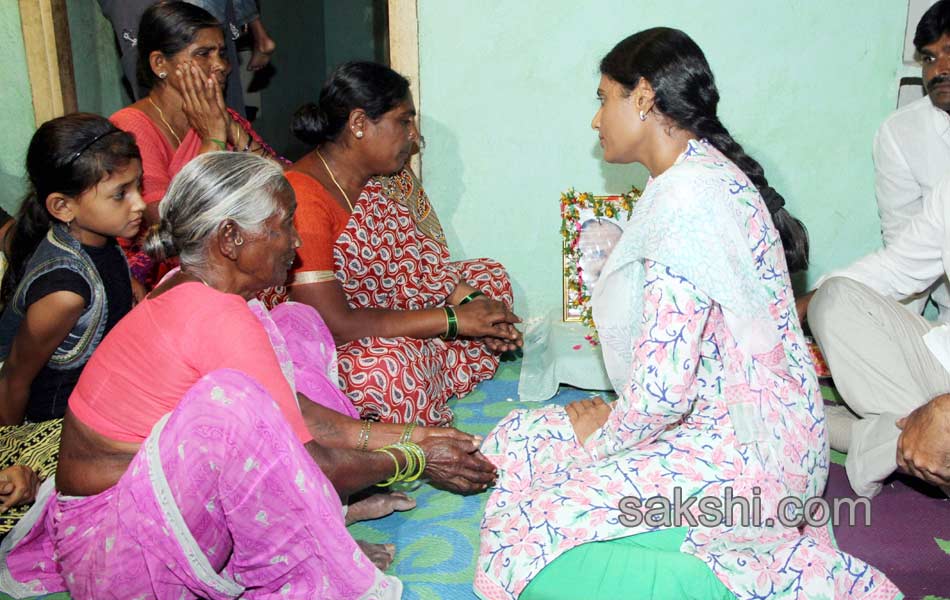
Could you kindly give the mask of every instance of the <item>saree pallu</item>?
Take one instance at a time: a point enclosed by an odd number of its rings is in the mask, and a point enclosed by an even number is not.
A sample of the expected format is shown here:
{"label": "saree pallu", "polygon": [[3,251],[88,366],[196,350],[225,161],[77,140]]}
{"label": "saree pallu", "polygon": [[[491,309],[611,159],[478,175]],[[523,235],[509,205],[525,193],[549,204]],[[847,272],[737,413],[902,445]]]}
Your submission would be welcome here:
{"label": "saree pallu", "polygon": [[293,389],[308,399],[325,407],[355,419],[359,419],[359,413],[338,386],[338,364],[335,345],[331,333],[317,311],[309,305],[293,302],[282,303],[269,311],[261,301],[254,299],[248,303],[251,310],[259,320],[266,331],[287,379]]}
{"label": "saree pallu", "polygon": [[[510,282],[502,265],[488,259],[451,262],[446,244],[420,230],[409,207],[386,197],[382,182],[373,179],[364,189],[344,230],[333,245],[334,276],[340,282],[352,308],[380,308],[404,311],[419,310],[444,306],[448,297],[459,283],[468,282],[488,296],[511,306],[513,299]],[[342,388],[364,418],[396,423],[416,422],[425,425],[444,425],[452,422],[453,415],[446,403],[451,396],[466,396],[479,382],[494,376],[499,359],[478,340],[443,341],[437,338],[423,339],[401,338],[365,338],[349,342],[338,347]]]}
{"label": "saree pallu", "polygon": [[401,597],[402,583],[375,568],[345,529],[342,506],[334,488],[296,438],[274,402],[258,383],[235,370],[218,370],[203,377],[186,394],[176,409],[159,421],[117,484],[97,495],[83,498],[58,497],[49,480],[44,486],[42,499],[0,546],[0,589],[16,598],[68,590],[75,598],[267,598],[388,599]]}
{"label": "saree pallu", "polygon": [[[0,470],[19,464],[30,467],[38,476],[40,480],[51,478],[55,473],[58,461],[60,436],[62,428],[62,418],[47,421],[0,427]],[[0,537],[5,536],[30,509],[33,504],[26,504],[20,506],[12,507],[0,516]]]}

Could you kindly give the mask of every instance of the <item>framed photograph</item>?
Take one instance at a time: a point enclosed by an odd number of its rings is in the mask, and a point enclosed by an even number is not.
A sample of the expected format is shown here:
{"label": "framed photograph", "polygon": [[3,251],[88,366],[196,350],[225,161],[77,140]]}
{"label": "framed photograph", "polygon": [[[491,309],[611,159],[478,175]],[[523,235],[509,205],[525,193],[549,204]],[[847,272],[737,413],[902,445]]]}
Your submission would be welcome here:
{"label": "framed photograph", "polygon": [[635,203],[640,196],[640,191],[633,187],[629,193],[619,195],[597,196],[587,193],[578,193],[572,188],[562,194],[560,203],[562,222],[561,228],[563,259],[563,321],[580,321],[590,327],[594,326],[590,303],[591,293],[613,248],[619,240],[630,219]]}

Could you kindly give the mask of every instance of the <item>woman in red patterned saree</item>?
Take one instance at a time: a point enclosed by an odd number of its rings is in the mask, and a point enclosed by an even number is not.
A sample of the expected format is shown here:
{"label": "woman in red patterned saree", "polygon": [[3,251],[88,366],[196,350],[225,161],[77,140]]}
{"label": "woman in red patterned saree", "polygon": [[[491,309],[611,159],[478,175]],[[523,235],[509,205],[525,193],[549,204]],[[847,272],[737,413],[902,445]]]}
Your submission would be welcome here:
{"label": "woman in red patterned saree", "polygon": [[338,345],[341,384],[364,418],[439,426],[453,420],[446,400],[469,393],[477,383],[493,376],[501,353],[519,348],[522,337],[513,325],[521,320],[511,311],[513,299],[509,280],[501,264],[487,259],[452,262],[440,226],[421,186],[406,164],[420,139],[407,80],[387,67],[375,63],[355,62],[338,66],[321,91],[319,104],[307,104],[295,114],[293,133],[314,148],[286,172],[298,198],[296,225],[303,241],[291,279],[290,299],[314,306],[324,318]]}

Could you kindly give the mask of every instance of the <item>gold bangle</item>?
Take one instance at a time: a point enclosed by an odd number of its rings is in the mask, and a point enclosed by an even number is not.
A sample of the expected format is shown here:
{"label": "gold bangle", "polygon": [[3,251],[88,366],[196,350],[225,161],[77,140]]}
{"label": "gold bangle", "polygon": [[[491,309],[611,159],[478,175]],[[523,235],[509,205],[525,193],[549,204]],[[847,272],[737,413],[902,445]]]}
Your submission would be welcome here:
{"label": "gold bangle", "polygon": [[410,422],[412,423],[407,423],[401,436],[399,442],[403,443],[412,442],[411,437],[413,432],[416,427],[416,422]]}
{"label": "gold bangle", "polygon": [[357,450],[361,451],[365,451],[368,446],[372,425],[372,421],[366,420],[362,420],[361,427],[358,439]]}

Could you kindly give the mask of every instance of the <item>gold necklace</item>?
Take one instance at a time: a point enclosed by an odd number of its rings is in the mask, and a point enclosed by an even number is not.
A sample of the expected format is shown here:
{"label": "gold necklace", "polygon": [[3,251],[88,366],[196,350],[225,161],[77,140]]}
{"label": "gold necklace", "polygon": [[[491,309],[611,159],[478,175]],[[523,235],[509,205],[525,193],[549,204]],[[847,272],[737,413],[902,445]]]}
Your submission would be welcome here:
{"label": "gold necklace", "polygon": [[153,107],[158,111],[160,119],[174,138],[179,146],[181,145],[181,141],[180,137],[176,134],[174,130],[165,118],[164,114],[160,107],[154,102],[150,96],[146,97]]}
{"label": "gold necklace", "polygon": [[352,213],[353,209],[353,205],[344,190],[335,177],[321,153],[317,150],[316,152],[332,181],[336,185],[338,189],[341,193],[346,201],[350,211]]}

